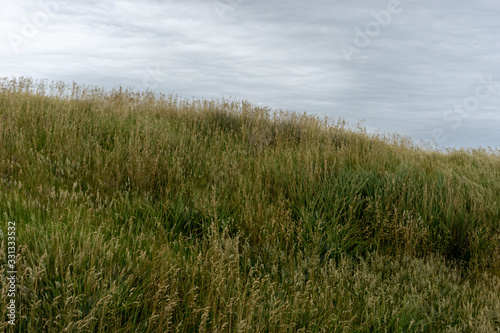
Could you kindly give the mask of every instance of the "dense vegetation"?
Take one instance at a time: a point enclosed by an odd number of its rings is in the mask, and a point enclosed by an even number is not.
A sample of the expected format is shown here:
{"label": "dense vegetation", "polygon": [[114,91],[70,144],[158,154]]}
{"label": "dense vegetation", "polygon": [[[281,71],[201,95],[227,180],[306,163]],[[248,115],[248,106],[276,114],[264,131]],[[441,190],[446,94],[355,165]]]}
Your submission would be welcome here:
{"label": "dense vegetation", "polygon": [[394,136],[375,136],[341,122],[302,114],[279,112],[237,101],[182,100],[149,92],[137,93],[23,79],[0,80],[0,275],[3,279],[0,301],[0,330],[6,329],[6,243],[7,221],[17,222],[17,332],[282,332],[371,332],[378,331],[401,332],[493,332],[500,328],[500,151],[479,149],[441,152],[418,149],[407,139]]}

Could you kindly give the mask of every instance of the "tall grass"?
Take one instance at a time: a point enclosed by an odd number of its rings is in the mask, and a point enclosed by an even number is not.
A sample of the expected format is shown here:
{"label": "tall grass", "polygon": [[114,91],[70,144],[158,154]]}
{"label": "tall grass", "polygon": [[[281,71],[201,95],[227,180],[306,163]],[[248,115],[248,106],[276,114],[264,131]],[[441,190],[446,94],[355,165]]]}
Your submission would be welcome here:
{"label": "tall grass", "polygon": [[500,151],[480,149],[442,152],[420,150],[404,137],[370,135],[345,123],[303,114],[280,112],[238,101],[181,100],[171,95],[113,90],[20,78],[0,80],[0,253],[0,275],[5,277],[7,220],[18,222],[18,321],[14,330],[6,322],[6,281],[3,277],[0,304],[0,329],[19,332],[261,332],[321,332],[426,331],[493,332],[500,327]]}

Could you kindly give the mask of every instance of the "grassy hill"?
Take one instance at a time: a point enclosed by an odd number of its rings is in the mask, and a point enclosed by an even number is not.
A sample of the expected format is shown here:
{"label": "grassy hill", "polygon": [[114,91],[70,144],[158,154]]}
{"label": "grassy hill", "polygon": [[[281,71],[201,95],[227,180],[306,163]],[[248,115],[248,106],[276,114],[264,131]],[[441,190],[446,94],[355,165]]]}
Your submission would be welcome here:
{"label": "grassy hill", "polygon": [[[22,332],[307,332],[421,332],[493,332],[500,327],[500,150],[456,150],[444,153],[419,150],[406,139],[395,136],[375,136],[339,122],[301,114],[278,112],[237,101],[181,100],[174,96],[103,89],[23,79],[0,79],[0,274],[2,278],[0,304],[0,330]],[[7,324],[7,221],[16,221],[17,260],[16,327]]]}

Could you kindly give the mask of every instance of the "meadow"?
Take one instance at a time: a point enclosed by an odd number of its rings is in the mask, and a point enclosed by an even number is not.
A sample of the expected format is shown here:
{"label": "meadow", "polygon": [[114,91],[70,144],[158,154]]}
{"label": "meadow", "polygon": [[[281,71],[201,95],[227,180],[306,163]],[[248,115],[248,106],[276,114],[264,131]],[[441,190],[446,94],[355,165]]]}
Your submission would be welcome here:
{"label": "meadow", "polygon": [[[272,109],[234,100],[185,100],[173,95],[102,88],[19,78],[0,80],[0,330],[7,332],[498,332],[500,328],[500,152],[499,148],[435,151],[418,148],[407,138],[389,134],[375,135],[345,121]],[[16,326],[7,323],[7,221],[16,221],[17,257]]]}

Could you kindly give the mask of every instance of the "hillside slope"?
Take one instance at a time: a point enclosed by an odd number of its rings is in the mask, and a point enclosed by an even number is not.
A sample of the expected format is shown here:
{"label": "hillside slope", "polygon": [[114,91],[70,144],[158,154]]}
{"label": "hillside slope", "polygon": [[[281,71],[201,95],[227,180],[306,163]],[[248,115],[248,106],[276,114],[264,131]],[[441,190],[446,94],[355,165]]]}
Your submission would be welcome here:
{"label": "hillside slope", "polygon": [[[23,79],[0,80],[0,274],[6,276],[7,221],[17,222],[17,332],[38,332],[291,331],[313,332],[322,331],[493,331],[500,326],[500,152],[482,150],[439,152],[421,151],[403,138],[371,135],[343,123],[300,114],[280,112],[235,101],[180,100],[172,96],[64,85]],[[0,317],[7,318],[7,298],[1,297]],[[8,284],[2,277],[2,296],[7,294]],[[10,326],[2,319],[0,328]]]}

